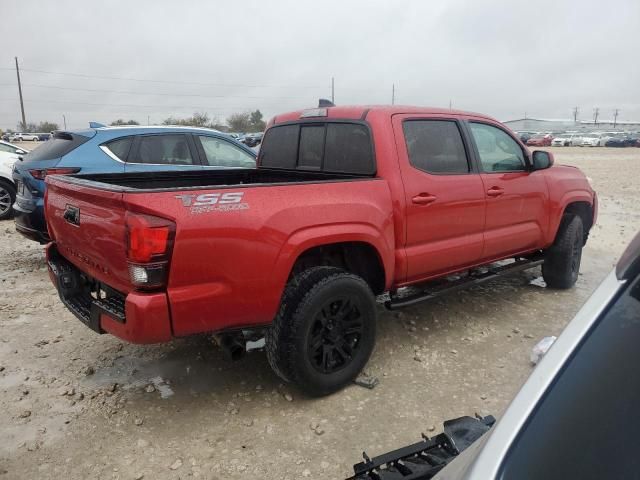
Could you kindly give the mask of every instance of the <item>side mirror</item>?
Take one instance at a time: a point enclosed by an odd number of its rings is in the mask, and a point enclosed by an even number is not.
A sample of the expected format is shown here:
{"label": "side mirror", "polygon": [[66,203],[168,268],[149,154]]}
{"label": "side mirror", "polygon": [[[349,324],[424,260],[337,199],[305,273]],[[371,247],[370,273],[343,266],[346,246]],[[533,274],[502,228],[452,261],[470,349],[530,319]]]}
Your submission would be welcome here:
{"label": "side mirror", "polygon": [[15,151],[15,154],[18,155],[25,155],[27,152],[23,150],[19,149]]}
{"label": "side mirror", "polygon": [[535,150],[532,155],[533,168],[532,169],[533,171],[546,169],[550,167],[554,164],[554,158],[552,153],[545,151],[539,150]]}

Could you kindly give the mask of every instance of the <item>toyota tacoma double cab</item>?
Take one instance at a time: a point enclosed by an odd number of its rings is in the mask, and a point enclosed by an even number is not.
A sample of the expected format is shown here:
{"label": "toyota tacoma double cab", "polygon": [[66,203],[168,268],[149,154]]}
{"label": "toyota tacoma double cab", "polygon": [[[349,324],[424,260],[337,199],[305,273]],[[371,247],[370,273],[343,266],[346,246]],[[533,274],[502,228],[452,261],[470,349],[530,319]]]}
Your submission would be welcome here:
{"label": "toyota tacoma double cab", "polygon": [[552,153],[528,150],[509,129],[488,116],[442,109],[393,106],[331,106],[278,115],[269,122],[255,168],[196,172],[157,172],[47,176],[46,216],[52,241],[47,247],[48,270],[64,304],[91,329],[135,343],[155,343],[199,333],[214,333],[222,346],[237,354],[245,341],[264,338],[267,357],[276,374],[311,395],[327,395],[351,382],[366,364],[374,347],[376,328],[376,296],[387,293],[387,308],[397,308],[509,272],[540,265],[548,287],[569,288],[577,281],[582,249],[597,215],[597,196],[579,169],[554,164]]}

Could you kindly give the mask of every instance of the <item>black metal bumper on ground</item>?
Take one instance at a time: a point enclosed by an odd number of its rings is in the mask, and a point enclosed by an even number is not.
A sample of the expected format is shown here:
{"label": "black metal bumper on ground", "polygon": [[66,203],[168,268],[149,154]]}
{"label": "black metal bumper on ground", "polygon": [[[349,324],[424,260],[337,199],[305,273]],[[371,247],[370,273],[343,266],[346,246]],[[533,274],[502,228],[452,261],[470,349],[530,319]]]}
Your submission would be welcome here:
{"label": "black metal bumper on ground", "polygon": [[346,480],[427,480],[433,477],[453,459],[488,431],[495,424],[495,418],[491,415],[482,418],[462,417],[444,422],[444,432],[432,438],[423,435],[422,441],[379,456],[372,459],[363,453],[364,461],[353,466],[355,475]]}

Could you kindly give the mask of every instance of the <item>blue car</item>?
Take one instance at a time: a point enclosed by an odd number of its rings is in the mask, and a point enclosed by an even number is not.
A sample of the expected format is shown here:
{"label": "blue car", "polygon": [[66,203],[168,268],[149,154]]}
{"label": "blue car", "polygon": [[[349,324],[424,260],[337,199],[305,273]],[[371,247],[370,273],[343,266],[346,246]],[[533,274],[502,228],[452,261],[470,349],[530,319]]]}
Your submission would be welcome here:
{"label": "blue car", "polygon": [[17,192],[14,206],[16,230],[28,238],[44,244],[49,241],[44,213],[45,176],[51,174],[100,173],[198,170],[226,168],[255,168],[256,153],[224,133],[212,129],[184,127],[141,127],[137,126],[107,127],[92,123],[87,130],[55,132],[50,140],[14,163],[13,177]]}

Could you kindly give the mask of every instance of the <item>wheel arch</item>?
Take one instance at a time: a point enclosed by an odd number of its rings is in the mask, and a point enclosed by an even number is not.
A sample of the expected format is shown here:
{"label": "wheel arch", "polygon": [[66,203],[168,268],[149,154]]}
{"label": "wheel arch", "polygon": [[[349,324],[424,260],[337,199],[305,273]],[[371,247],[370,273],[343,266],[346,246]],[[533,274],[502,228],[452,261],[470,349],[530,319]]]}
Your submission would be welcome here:
{"label": "wheel arch", "polygon": [[585,193],[584,195],[574,196],[565,200],[560,215],[558,215],[551,230],[553,234],[551,241],[555,240],[561,225],[564,220],[573,216],[578,216],[583,221],[584,243],[586,243],[589,233],[595,221],[595,208],[593,198]]}
{"label": "wheel arch", "polygon": [[[300,231],[290,237],[280,253],[275,270],[283,285],[294,275],[307,268],[315,266],[336,266],[364,278],[376,294],[384,292],[392,282],[395,260],[392,247],[388,243],[388,239],[372,226],[367,224],[345,224],[328,227],[315,227]],[[391,234],[390,240],[394,241]]]}

